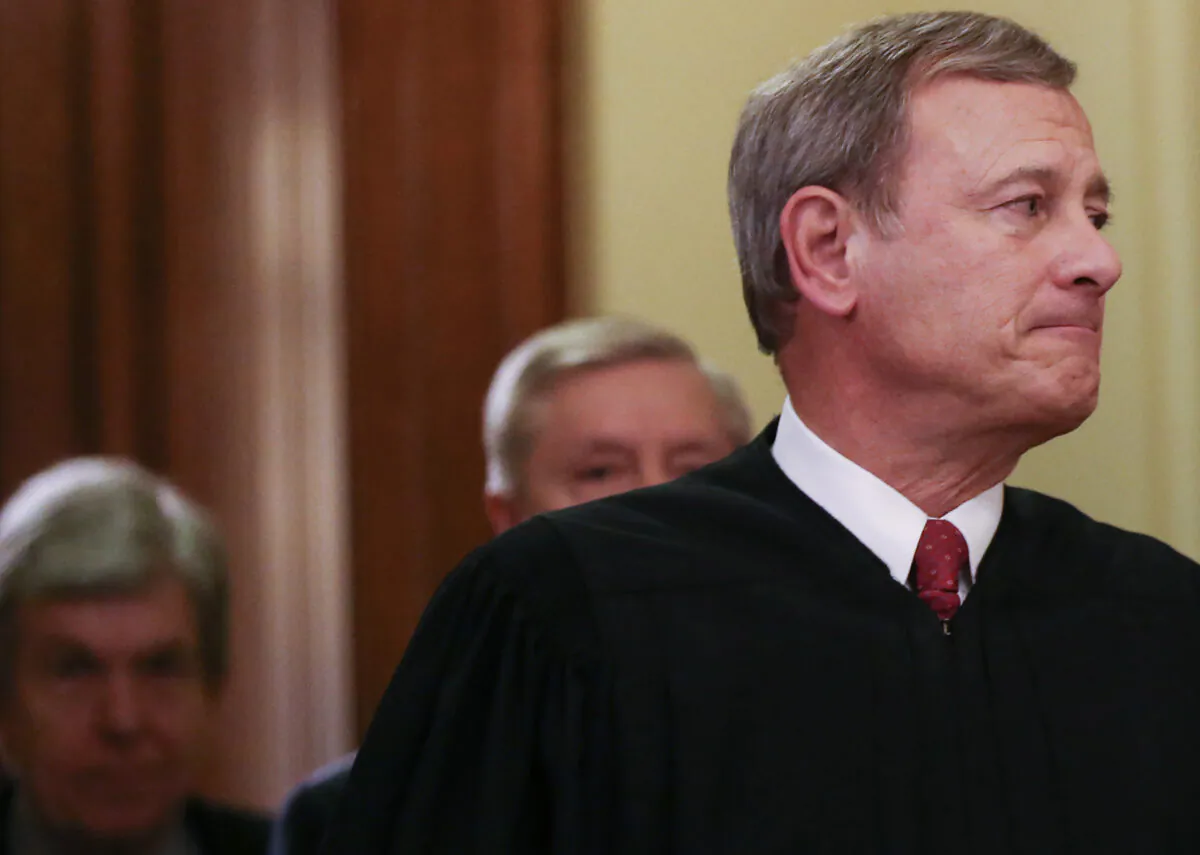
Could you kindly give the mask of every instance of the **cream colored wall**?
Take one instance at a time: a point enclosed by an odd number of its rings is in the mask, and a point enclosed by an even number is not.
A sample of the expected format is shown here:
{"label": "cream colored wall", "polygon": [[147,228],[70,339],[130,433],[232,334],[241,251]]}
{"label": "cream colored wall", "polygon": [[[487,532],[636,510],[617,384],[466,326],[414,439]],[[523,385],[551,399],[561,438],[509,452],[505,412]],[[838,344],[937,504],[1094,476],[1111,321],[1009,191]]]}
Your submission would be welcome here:
{"label": "cream colored wall", "polygon": [[[724,177],[734,123],[746,93],[757,83],[853,22],[881,13],[921,8],[921,4],[844,0],[837,4],[767,0],[584,0],[580,13],[573,123],[573,267],[582,291],[575,296],[577,312],[633,312],[683,333],[742,380],[760,421],[776,412],[783,392],[769,359],[758,354],[743,307],[725,210]],[[1200,13],[1186,0],[1004,0],[973,5],[980,10],[1009,15],[1043,34],[1082,68],[1076,92],[1094,122],[1098,149],[1116,189],[1115,222],[1110,234],[1125,260],[1125,276],[1109,299],[1102,404],[1082,429],[1028,455],[1013,480],[1062,496],[1102,519],[1154,534],[1200,557],[1200,284],[1195,238],[1200,234],[1200,128],[1196,98]]]}

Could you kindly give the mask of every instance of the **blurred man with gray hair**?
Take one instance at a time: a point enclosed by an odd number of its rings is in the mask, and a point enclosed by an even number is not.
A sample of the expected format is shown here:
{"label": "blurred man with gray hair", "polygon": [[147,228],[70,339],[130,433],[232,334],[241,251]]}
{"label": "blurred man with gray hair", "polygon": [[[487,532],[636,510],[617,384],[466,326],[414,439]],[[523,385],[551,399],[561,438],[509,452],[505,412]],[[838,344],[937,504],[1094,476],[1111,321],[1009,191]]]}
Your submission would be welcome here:
{"label": "blurred man with gray hair", "polygon": [[731,376],[698,357],[691,345],[670,332],[630,317],[606,316],[569,321],[534,334],[506,356],[495,373],[485,401],[483,434],[487,463],[485,507],[496,534],[533,515],[648,486],[664,483],[723,457],[751,439],[751,419],[738,384]]}
{"label": "blurred man with gray hair", "polygon": [[[664,329],[627,316],[602,316],[568,321],[536,332],[502,359],[494,375],[483,407],[483,441],[486,458],[485,510],[494,532],[499,534],[532,516],[632,490],[664,483],[720,459],[750,440],[752,420],[736,380],[700,357],[684,339]],[[273,829],[271,855],[309,855],[316,852],[350,772],[352,757],[342,758],[317,772],[289,796]]]}
{"label": "blurred man with gray hair", "polygon": [[0,512],[0,737],[12,780],[0,790],[0,852],[8,855],[256,855],[266,851],[267,818],[195,799],[191,792],[229,664],[227,555],[220,537],[204,513],[170,484],[128,461],[80,457],[49,468],[20,487]]}

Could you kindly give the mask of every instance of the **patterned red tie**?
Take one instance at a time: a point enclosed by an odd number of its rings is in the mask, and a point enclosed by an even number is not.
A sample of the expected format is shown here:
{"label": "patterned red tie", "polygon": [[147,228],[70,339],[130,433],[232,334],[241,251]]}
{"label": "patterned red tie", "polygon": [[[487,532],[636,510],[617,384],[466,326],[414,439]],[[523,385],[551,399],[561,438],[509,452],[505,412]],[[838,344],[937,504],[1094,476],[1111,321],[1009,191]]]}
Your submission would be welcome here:
{"label": "patterned red tie", "polygon": [[917,547],[909,582],[920,598],[945,622],[952,618],[960,606],[959,585],[961,569],[968,564],[968,548],[962,533],[950,522],[940,519],[930,519],[926,523]]}

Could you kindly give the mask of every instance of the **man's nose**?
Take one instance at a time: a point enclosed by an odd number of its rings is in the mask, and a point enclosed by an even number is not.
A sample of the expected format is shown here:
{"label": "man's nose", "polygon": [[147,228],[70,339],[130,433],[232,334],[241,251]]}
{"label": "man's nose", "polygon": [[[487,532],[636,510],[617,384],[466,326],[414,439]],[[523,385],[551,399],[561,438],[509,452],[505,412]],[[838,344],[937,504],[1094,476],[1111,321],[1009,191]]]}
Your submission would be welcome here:
{"label": "man's nose", "polygon": [[127,738],[140,730],[144,716],[143,703],[135,680],[128,674],[113,674],[106,681],[99,699],[99,708],[98,712],[101,725],[106,734],[115,738]]}
{"label": "man's nose", "polygon": [[1115,285],[1122,273],[1122,264],[1118,254],[1111,244],[1088,218],[1082,217],[1070,224],[1070,231],[1063,250],[1059,256],[1054,273],[1055,283],[1061,287],[1090,286],[1097,288],[1102,296]]}
{"label": "man's nose", "polygon": [[640,481],[639,486],[643,487],[654,486],[672,480],[672,476],[668,468],[664,462],[655,460],[647,460],[642,463],[640,474]]}

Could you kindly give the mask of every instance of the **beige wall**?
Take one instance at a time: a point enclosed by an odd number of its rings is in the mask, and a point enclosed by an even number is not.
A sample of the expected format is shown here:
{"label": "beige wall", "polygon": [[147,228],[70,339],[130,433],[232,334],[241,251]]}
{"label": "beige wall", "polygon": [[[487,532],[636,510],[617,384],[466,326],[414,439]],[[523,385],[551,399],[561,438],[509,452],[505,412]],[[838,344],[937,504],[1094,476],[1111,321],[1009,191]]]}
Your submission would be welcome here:
{"label": "beige wall", "polygon": [[[757,417],[764,421],[776,412],[783,393],[769,360],[757,353],[743,307],[725,210],[724,175],[733,126],[747,90],[850,23],[881,13],[920,8],[920,4],[844,0],[840,4],[770,0],[584,0],[580,13],[576,98],[573,102],[573,263],[580,288],[576,311],[637,313],[681,332],[744,381]],[[1200,180],[1196,50],[1200,16],[1188,0],[1009,0],[973,5],[982,10],[1007,14],[1038,30],[1082,67],[1076,92],[1094,122],[1099,151],[1117,191],[1112,238],[1125,259],[1125,277],[1109,299],[1102,405],[1091,421],[1076,433],[1029,454],[1013,480],[1065,497],[1101,519],[1155,534],[1200,557],[1200,284],[1194,238],[1200,231]]]}

